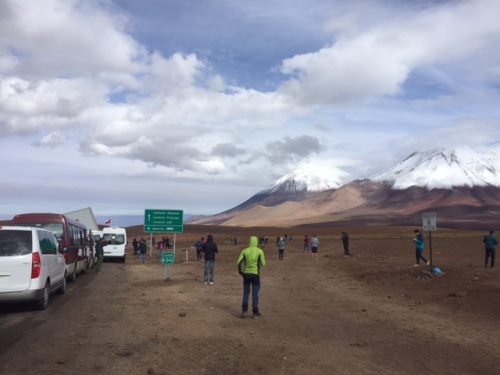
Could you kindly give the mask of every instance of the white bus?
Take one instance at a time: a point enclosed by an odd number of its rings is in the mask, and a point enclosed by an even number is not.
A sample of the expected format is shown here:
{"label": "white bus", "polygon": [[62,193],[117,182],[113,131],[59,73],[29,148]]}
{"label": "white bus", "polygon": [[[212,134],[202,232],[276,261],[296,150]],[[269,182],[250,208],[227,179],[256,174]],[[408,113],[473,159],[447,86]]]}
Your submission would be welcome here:
{"label": "white bus", "polygon": [[102,231],[102,238],[105,244],[103,248],[104,258],[120,258],[124,263],[126,259],[126,253],[127,237],[125,228],[113,227],[105,227]]}

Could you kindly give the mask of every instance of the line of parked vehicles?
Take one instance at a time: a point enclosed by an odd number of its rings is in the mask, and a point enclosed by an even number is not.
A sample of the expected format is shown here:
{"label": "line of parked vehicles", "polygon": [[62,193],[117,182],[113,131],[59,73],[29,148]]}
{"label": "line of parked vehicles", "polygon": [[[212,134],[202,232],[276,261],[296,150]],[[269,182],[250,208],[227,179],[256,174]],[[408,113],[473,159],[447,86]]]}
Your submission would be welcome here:
{"label": "line of parked vehicles", "polygon": [[64,215],[51,213],[31,213],[16,215],[8,226],[0,226],[0,303],[22,302],[33,301],[38,309],[47,309],[51,293],[65,294],[66,290],[66,282],[76,280],[78,274],[84,273],[94,268],[97,260],[95,249],[96,241],[103,241],[104,258],[118,258],[125,263],[127,238],[125,228],[111,227],[104,227],[102,231],[90,230],[82,223],[70,219]]}

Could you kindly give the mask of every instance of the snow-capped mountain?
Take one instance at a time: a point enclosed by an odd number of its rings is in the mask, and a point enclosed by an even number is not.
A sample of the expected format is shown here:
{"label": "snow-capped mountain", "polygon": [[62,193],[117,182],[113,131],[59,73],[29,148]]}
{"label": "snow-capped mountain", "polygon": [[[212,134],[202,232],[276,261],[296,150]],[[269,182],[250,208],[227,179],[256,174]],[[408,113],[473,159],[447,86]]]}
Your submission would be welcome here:
{"label": "snow-capped mountain", "polygon": [[486,152],[479,152],[466,148],[451,150],[437,150],[426,152],[417,152],[413,153],[389,171],[374,178],[375,181],[392,183],[393,189],[405,189],[412,186],[423,187],[430,189],[449,189],[455,187],[493,186],[500,187],[500,153],[497,149]]}
{"label": "snow-capped mountain", "polygon": [[372,179],[356,180],[341,186],[340,179],[346,174],[339,170],[301,168],[277,180],[271,188],[261,191],[239,205],[227,211],[193,222],[203,224],[217,224],[237,226],[291,226],[315,223],[335,223],[339,225],[369,224],[420,225],[422,212],[435,211],[442,226],[482,229],[486,227],[498,227],[500,214],[500,149],[490,149],[486,152],[478,152],[465,148],[451,150],[439,150],[413,153],[389,171]]}
{"label": "snow-capped mountain", "polygon": [[301,167],[294,171],[281,177],[274,183],[270,189],[266,189],[264,192],[272,193],[280,191],[297,192],[307,191],[308,192],[317,192],[339,188],[341,184],[340,178],[344,173],[335,168],[329,169],[322,167],[317,167],[313,168],[309,167]]}

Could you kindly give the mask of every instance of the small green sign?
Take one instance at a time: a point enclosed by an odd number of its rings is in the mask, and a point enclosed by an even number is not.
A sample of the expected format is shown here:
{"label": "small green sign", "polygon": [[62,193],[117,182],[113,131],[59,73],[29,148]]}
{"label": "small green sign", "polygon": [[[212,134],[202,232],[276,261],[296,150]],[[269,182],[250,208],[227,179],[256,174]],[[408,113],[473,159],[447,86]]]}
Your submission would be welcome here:
{"label": "small green sign", "polygon": [[183,210],[171,210],[149,209],[145,209],[144,226],[144,233],[183,233]]}
{"label": "small green sign", "polygon": [[175,263],[175,256],[173,253],[169,252],[164,252],[163,254],[162,252],[161,262],[164,264],[169,265]]}

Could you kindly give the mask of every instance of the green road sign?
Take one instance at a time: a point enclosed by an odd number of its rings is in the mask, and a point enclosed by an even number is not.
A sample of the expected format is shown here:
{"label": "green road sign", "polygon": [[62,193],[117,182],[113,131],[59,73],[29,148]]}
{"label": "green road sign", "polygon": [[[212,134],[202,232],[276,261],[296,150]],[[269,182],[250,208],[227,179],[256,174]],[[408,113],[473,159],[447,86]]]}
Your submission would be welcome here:
{"label": "green road sign", "polygon": [[149,209],[145,209],[144,226],[144,233],[183,233],[183,210],[169,210]]}
{"label": "green road sign", "polygon": [[162,252],[161,262],[164,264],[169,265],[175,263],[175,256],[173,253],[169,252],[164,252],[163,254]]}

